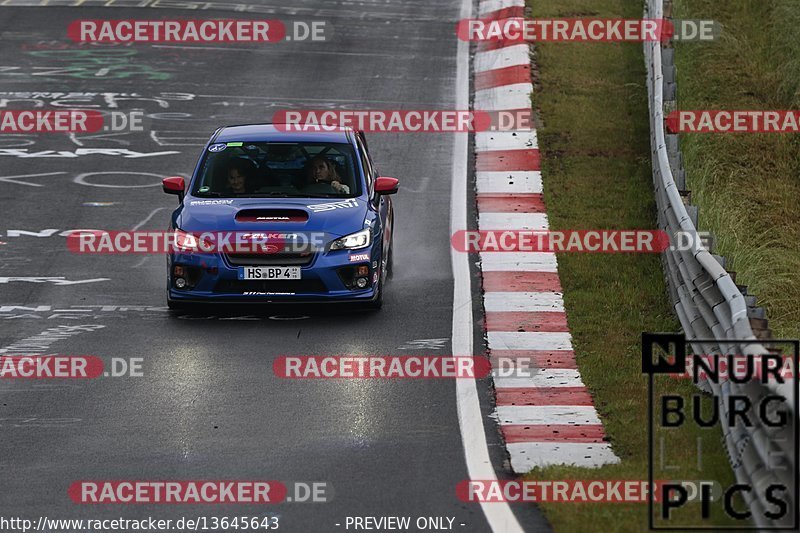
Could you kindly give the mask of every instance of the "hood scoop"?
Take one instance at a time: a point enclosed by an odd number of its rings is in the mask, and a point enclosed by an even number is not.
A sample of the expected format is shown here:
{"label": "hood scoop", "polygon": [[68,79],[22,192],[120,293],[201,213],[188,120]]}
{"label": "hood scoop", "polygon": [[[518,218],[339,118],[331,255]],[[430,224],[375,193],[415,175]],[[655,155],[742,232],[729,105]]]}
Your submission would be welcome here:
{"label": "hood scoop", "polygon": [[308,219],[308,212],[296,209],[242,209],[236,215],[236,222],[264,223],[305,223]]}

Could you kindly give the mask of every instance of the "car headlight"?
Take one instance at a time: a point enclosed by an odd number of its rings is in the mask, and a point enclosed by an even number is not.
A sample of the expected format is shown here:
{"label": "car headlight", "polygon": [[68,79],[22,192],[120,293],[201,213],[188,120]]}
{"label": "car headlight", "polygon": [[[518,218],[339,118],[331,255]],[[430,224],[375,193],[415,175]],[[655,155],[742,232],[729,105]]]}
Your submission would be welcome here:
{"label": "car headlight", "polygon": [[369,228],[340,238],[335,240],[331,243],[330,250],[338,250],[347,249],[352,250],[364,248],[370,245],[372,238],[371,231]]}

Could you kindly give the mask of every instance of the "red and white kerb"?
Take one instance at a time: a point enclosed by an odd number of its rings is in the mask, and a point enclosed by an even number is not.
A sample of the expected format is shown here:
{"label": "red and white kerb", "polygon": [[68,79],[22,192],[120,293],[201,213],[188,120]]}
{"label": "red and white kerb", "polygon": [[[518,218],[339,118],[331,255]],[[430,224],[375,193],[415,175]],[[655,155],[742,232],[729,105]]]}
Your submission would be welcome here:
{"label": "red and white kerb", "polygon": [[[520,372],[520,376],[494,378],[497,395],[497,412],[514,471],[522,474],[534,467],[561,464],[595,467],[620,461],[604,438],[604,431],[590,396],[577,368],[562,297],[555,254],[550,252],[482,252],[480,256],[482,268],[487,337],[492,361],[499,366],[500,361],[517,360],[521,367],[536,366],[539,372]],[[480,230],[502,230],[549,229],[542,193],[539,151],[535,129],[476,133],[477,198]],[[529,110],[532,90],[529,44],[510,41],[478,42],[474,62],[475,110],[495,112]],[[479,10],[480,19],[500,19],[524,16],[524,0],[482,0]]]}

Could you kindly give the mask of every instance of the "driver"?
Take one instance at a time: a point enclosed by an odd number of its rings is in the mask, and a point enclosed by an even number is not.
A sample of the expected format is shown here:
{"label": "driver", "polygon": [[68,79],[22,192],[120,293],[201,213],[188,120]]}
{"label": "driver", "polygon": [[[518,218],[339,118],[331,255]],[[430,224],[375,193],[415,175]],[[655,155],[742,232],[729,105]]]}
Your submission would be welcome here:
{"label": "driver", "polygon": [[325,193],[334,192],[344,194],[349,194],[350,190],[348,186],[341,183],[340,179],[337,174],[335,166],[333,162],[323,156],[319,155],[311,159],[306,167],[306,183],[304,191]]}
{"label": "driver", "polygon": [[225,192],[229,194],[234,194],[238,195],[247,193],[253,170],[252,164],[248,160],[238,159],[234,159],[229,168],[226,183],[226,187]]}

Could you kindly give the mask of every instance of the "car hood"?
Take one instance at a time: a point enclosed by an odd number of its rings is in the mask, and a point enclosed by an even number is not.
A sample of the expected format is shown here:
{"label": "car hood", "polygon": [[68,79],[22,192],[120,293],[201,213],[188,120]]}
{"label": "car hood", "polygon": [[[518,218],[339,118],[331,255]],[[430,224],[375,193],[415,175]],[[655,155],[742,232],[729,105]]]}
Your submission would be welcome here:
{"label": "car hood", "polygon": [[176,218],[177,227],[188,232],[221,231],[285,231],[324,232],[334,237],[340,237],[362,230],[369,206],[368,202],[362,198],[260,198],[208,199],[187,197]]}

